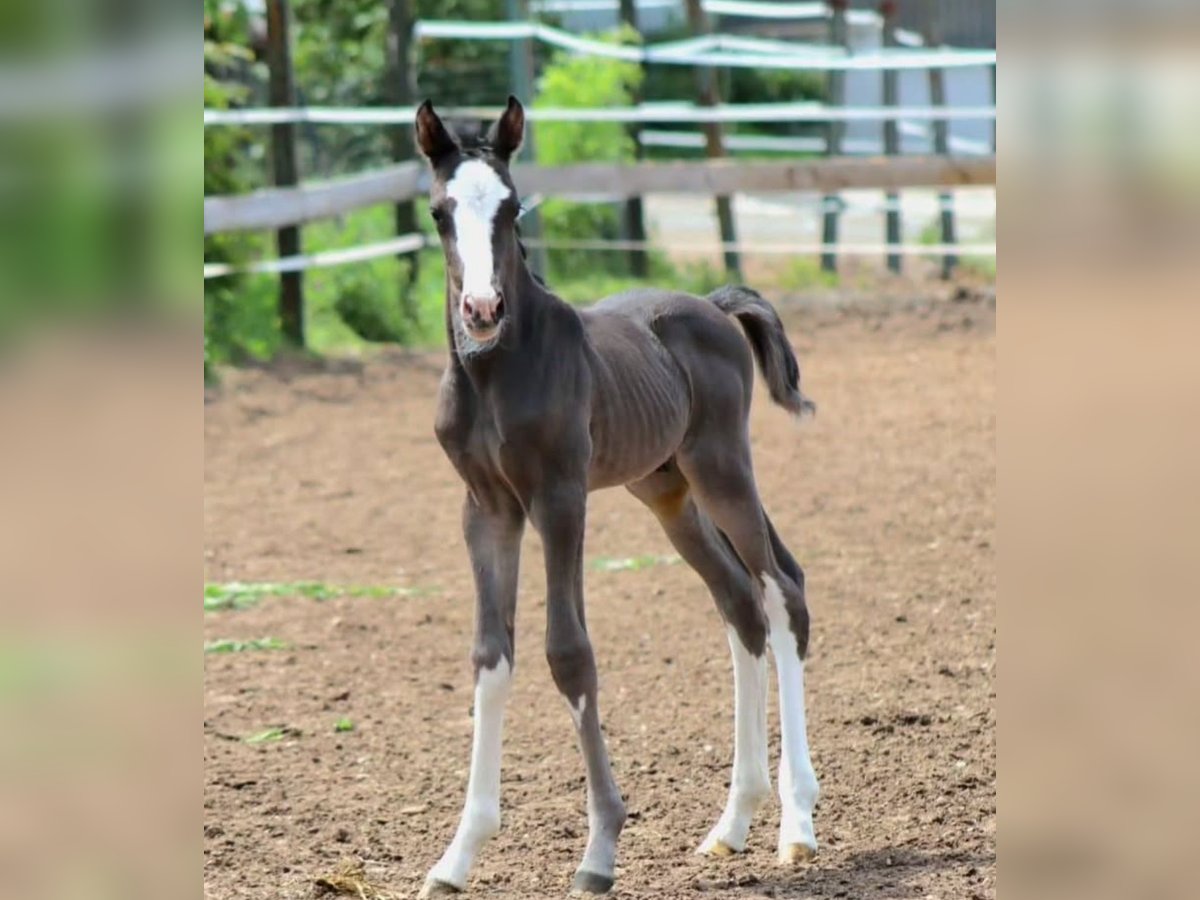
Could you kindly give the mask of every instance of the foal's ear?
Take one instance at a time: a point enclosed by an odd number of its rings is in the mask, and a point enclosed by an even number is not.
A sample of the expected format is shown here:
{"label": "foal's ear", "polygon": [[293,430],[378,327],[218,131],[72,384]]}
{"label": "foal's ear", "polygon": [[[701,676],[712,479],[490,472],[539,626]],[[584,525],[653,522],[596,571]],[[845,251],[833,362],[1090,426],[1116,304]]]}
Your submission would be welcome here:
{"label": "foal's ear", "polygon": [[431,101],[427,99],[418,108],[415,119],[415,132],[416,142],[422,154],[432,163],[436,164],[439,160],[458,149],[458,144],[452,133],[446,127],[434,109]]}
{"label": "foal's ear", "polygon": [[524,109],[515,96],[509,95],[507,108],[488,133],[488,141],[495,155],[507,163],[519,150],[523,141],[525,122]]}

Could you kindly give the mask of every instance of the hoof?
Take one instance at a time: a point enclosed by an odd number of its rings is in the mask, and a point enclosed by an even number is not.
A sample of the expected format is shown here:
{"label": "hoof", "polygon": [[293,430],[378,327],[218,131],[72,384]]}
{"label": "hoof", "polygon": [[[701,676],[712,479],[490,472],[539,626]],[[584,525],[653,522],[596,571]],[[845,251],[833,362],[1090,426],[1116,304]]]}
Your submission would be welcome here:
{"label": "hoof", "polygon": [[800,842],[780,846],[778,856],[779,864],[785,866],[792,866],[810,862],[816,857],[816,849]]}
{"label": "hoof", "polygon": [[604,894],[611,890],[615,880],[611,877],[581,869],[575,873],[572,883],[571,892],[575,894],[585,893],[590,894]]}
{"label": "hoof", "polygon": [[426,900],[426,898],[443,897],[454,895],[461,893],[461,889],[450,883],[436,879],[430,878],[425,883],[418,896],[422,900]]}
{"label": "hoof", "polygon": [[716,840],[709,844],[702,845],[696,852],[699,855],[724,858],[734,856],[738,851],[722,841]]}

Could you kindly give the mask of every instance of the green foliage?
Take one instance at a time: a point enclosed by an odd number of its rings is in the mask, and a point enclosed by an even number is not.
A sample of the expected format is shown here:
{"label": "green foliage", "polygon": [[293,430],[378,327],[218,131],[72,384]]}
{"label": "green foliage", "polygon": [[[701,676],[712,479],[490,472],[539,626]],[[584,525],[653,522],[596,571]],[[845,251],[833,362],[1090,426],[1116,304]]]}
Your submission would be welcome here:
{"label": "green foliage", "polygon": [[[242,275],[207,280],[204,285],[205,347],[204,361],[206,382],[213,377],[213,365],[269,356],[279,345],[278,321],[273,294],[268,295]],[[257,71],[249,49],[250,19],[242,3],[219,0],[205,0],[204,89],[204,108],[226,109],[244,102],[251,92],[245,82]],[[249,162],[258,144],[248,128],[224,127],[204,128],[204,196],[242,193],[255,185]],[[204,262],[239,264],[260,254],[265,242],[263,236],[232,233],[204,237]]]}
{"label": "green foliage", "polygon": [[810,256],[800,256],[791,260],[778,278],[779,287],[785,290],[798,291],[835,288],[839,284],[838,272],[829,272],[822,269],[818,258]]}
{"label": "green foliage", "polygon": [[335,733],[342,733],[351,732],[354,730],[355,726],[354,722],[348,717],[342,717],[335,722],[334,729]]}
{"label": "green foliage", "polygon": [[255,605],[265,597],[305,597],[317,600],[325,600],[343,597],[387,598],[413,594],[415,590],[383,586],[340,586],[317,582],[300,581],[287,583],[251,582],[209,583],[204,587],[204,608],[206,612],[244,609]]}
{"label": "green foliage", "polygon": [[[441,334],[442,290],[440,255],[422,253],[420,280],[414,285],[411,280],[411,258],[383,257],[351,265],[309,270],[305,276],[306,324],[309,348],[321,354],[360,349],[363,341],[374,343],[429,344]],[[305,229],[305,244],[326,249],[357,246],[389,239],[395,235],[394,209],[388,205],[359,210],[336,220],[315,223]],[[431,294],[429,266],[436,265],[438,279]]]}
{"label": "green foliage", "polygon": [[[629,62],[559,53],[543,71],[535,107],[581,108],[631,105],[642,81],[642,67]],[[542,165],[561,165],[580,162],[617,162],[634,159],[636,146],[622,123],[547,122],[537,125],[537,157]],[[550,239],[614,239],[620,236],[619,207],[614,204],[589,204],[549,198],[539,209],[544,234]],[[551,283],[555,283],[572,273],[600,270],[616,274],[625,262],[620,254],[591,252],[584,250],[554,250],[549,255]],[[632,29],[624,28],[601,37],[615,43],[636,43],[641,39]]]}
{"label": "green foliage", "polygon": [[[415,45],[417,84],[419,96],[432,98],[441,105],[458,104],[468,105],[503,104],[510,90],[510,44],[505,41],[488,41],[445,39],[425,39]],[[416,14],[418,18],[469,21],[502,21],[509,18],[505,0],[416,0]]]}

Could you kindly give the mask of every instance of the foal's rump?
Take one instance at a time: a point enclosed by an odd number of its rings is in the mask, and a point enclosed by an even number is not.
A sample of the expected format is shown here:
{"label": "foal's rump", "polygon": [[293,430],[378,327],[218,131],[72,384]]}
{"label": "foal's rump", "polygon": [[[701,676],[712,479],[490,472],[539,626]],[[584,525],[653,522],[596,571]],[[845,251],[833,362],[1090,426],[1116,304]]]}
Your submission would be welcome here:
{"label": "foal's rump", "polygon": [[812,408],[799,392],[799,368],[774,307],[749,288],[725,287],[704,298],[680,292],[651,289],[632,290],[605,299],[583,313],[593,372],[592,423],[593,454],[591,484],[593,488],[626,483],[644,476],[668,460],[685,441],[703,434],[735,435],[745,427],[753,386],[753,366],[756,358],[775,402],[797,415]]}

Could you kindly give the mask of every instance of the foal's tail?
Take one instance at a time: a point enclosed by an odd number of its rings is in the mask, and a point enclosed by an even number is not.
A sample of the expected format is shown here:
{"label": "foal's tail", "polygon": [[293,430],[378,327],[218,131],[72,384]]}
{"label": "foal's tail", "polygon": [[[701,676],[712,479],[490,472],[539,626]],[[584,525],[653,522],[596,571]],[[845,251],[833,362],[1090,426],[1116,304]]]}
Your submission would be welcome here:
{"label": "foal's tail", "polygon": [[816,405],[801,394],[799,365],[787,337],[782,323],[774,307],[756,291],[744,286],[727,285],[707,295],[721,311],[731,315],[738,320],[746,334],[773,401],[798,417],[815,413]]}

